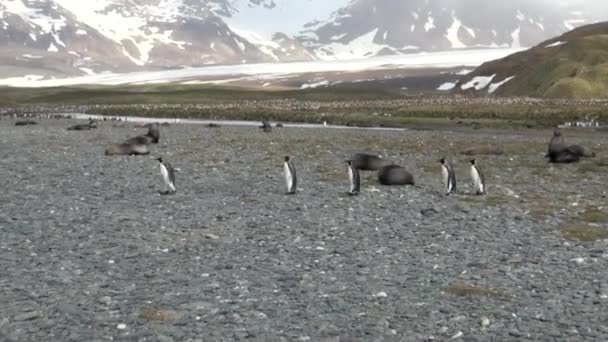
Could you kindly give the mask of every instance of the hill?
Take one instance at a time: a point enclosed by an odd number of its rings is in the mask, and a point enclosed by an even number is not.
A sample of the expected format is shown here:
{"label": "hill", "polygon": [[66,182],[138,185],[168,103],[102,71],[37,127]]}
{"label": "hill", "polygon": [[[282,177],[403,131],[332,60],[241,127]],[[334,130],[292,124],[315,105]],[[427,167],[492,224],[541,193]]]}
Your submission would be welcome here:
{"label": "hill", "polygon": [[471,92],[481,94],[494,94],[504,96],[526,96],[556,98],[608,98],[608,21],[581,27],[544,42],[530,49],[507,56],[503,58],[485,63],[459,81],[455,88],[456,92]]}

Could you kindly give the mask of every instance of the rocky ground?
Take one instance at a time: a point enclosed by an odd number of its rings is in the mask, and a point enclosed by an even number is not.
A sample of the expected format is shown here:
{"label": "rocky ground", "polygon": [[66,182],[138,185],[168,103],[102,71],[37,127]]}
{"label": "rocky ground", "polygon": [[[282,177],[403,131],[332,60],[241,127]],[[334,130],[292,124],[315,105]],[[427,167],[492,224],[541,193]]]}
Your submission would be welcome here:
{"label": "rocky ground", "polygon": [[[543,158],[550,131],[528,131],[523,134],[503,131],[380,131],[285,127],[266,134],[252,127],[173,125],[161,128],[161,143],[151,148],[154,156],[162,156],[177,168],[177,194],[161,196],[162,183],[157,164],[151,156],[128,157],[104,156],[105,146],[146,131],[131,124],[119,128],[108,122],[91,131],[66,131],[72,120],[42,120],[36,126],[15,127],[13,119],[0,120],[0,170],[3,182],[0,199],[0,341],[413,341],[436,340],[491,341],[529,340],[540,341],[608,341],[608,190],[607,133],[564,132],[569,140],[595,148],[599,156],[573,165],[547,165]],[[362,175],[362,194],[349,198],[344,158],[357,151],[377,152],[410,170],[416,176],[416,187],[381,187],[370,172]],[[456,164],[459,194],[447,197],[442,194],[438,159],[445,155]],[[284,196],[281,156],[292,154],[298,169],[300,191],[296,196]],[[489,193],[485,196],[469,195],[468,160],[474,155],[486,174]]]}

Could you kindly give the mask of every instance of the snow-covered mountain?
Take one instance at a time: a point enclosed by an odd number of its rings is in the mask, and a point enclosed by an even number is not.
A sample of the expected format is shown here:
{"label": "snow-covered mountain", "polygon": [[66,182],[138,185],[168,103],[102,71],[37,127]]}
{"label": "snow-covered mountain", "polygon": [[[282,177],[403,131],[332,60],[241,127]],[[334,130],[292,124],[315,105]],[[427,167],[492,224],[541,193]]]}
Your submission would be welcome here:
{"label": "snow-covered mountain", "polygon": [[594,13],[604,13],[608,11],[592,10],[587,3],[597,4],[597,0],[578,0],[576,11],[551,0],[514,0],[498,2],[483,0],[150,0],[0,0],[0,78],[29,75],[52,77],[108,72],[119,72],[201,66],[213,64],[231,64],[356,58],[381,55],[478,47],[507,47],[530,46],[582,24],[595,20]]}
{"label": "snow-covered mountain", "polygon": [[504,1],[470,0],[355,0],[334,13],[328,20],[308,23],[298,38],[321,58],[331,59],[356,58],[377,55],[468,48],[493,47],[528,47],[581,25],[600,19],[608,19],[608,6],[602,3],[603,12],[597,12],[598,1],[584,0],[564,5],[558,1],[540,0],[514,0]]}
{"label": "snow-covered mountain", "polygon": [[[315,58],[299,42],[284,34],[276,34],[270,39],[265,39],[254,32],[235,29],[225,22],[239,11],[230,0],[0,0],[0,76],[13,76],[25,72],[46,76],[129,71],[140,69],[157,69],[214,64],[232,64],[253,62],[294,61],[311,60]],[[272,0],[243,0],[246,6],[258,6],[269,9],[274,6]]]}

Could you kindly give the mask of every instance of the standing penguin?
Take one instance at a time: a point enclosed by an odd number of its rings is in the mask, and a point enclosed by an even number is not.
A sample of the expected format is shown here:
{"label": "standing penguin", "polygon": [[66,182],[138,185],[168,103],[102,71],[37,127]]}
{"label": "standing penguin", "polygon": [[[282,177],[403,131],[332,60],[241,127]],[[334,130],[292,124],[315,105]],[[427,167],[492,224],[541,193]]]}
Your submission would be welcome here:
{"label": "standing penguin", "polygon": [[350,189],[348,193],[349,195],[354,196],[359,194],[360,190],[360,177],[358,169],[357,169],[352,165],[352,161],[351,160],[347,160],[346,162],[348,167],[348,175],[350,183]]}
{"label": "standing penguin", "polygon": [[456,191],[456,180],[455,173],[451,164],[444,158],[442,158],[439,160],[441,164],[443,185],[447,196],[451,193]]}
{"label": "standing penguin", "polygon": [[287,190],[287,194],[296,194],[297,181],[296,170],[290,156],[285,156],[284,167],[284,172]]}
{"label": "standing penguin", "polygon": [[159,162],[159,167],[164,181],[169,190],[165,192],[162,192],[162,194],[171,194],[176,192],[175,183],[175,177],[174,170],[170,163],[165,161],[163,163],[162,157],[156,158]]}
{"label": "standing penguin", "polygon": [[473,190],[476,195],[481,195],[485,194],[486,189],[484,176],[481,170],[477,164],[475,159],[471,159],[473,160],[470,160],[471,166],[471,176],[472,180]]}

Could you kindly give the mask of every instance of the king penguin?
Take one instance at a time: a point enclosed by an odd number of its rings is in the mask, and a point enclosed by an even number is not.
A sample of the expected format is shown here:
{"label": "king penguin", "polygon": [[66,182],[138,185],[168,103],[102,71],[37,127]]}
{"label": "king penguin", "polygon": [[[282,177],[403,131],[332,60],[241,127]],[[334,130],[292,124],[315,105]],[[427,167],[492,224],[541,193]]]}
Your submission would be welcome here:
{"label": "king penguin", "polygon": [[161,193],[164,194],[171,194],[176,192],[175,183],[175,177],[174,170],[170,163],[162,160],[162,157],[156,158],[159,162],[159,167],[164,181],[166,185],[169,189],[168,191]]}
{"label": "king penguin", "polygon": [[455,173],[451,164],[444,158],[440,159],[442,174],[442,178],[446,195],[448,195],[456,191],[456,180]]}
{"label": "king penguin", "polygon": [[296,194],[297,181],[296,170],[294,165],[290,156],[285,156],[284,163],[284,172],[287,190],[287,194]]}
{"label": "king penguin", "polygon": [[358,195],[360,191],[360,178],[359,171],[354,167],[352,162],[351,160],[347,160],[346,162],[348,167],[348,175],[350,183],[350,189],[348,193],[349,195],[354,196]]}
{"label": "king penguin", "polygon": [[475,159],[471,159],[473,160],[470,160],[471,166],[471,176],[472,180],[473,190],[476,195],[481,195],[485,194],[486,190],[485,181],[484,176],[481,170],[477,164]]}

